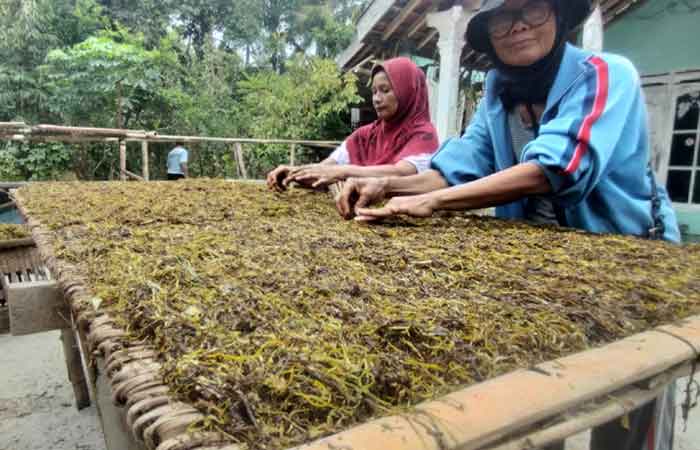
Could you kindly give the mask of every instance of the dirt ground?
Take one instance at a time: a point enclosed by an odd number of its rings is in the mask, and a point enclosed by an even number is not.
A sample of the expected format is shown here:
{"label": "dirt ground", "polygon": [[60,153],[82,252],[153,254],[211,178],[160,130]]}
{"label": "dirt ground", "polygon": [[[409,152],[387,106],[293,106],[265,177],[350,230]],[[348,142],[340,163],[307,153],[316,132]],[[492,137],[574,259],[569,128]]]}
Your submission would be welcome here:
{"label": "dirt ground", "polygon": [[[29,336],[17,337],[0,334],[0,450],[106,450],[95,406],[79,411],[75,409],[72,390],[68,380],[58,331]],[[676,445],[674,450],[700,450],[700,408],[694,408],[685,432],[682,420],[677,420]],[[588,438],[586,432],[567,441],[567,450],[588,450]],[[688,380],[681,380],[678,384],[679,388],[678,398],[682,400],[681,389],[685,388]],[[677,417],[681,418],[679,406]]]}

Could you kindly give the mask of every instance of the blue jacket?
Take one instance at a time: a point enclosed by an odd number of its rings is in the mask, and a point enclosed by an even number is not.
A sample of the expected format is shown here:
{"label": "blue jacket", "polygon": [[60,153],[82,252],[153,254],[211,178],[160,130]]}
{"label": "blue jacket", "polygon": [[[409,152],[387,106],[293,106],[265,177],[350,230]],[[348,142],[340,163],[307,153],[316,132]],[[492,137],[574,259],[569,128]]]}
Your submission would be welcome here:
{"label": "blue jacket", "polygon": [[[550,198],[562,209],[568,226],[595,232],[645,236],[654,225],[651,202],[653,182],[656,186],[661,202],[660,215],[665,227],[664,239],[675,242],[681,239],[675,215],[665,189],[656,182],[648,169],[650,158],[647,113],[638,74],[632,64],[623,57],[609,54],[595,54],[567,44],[562,63],[548,98],[541,122],[538,137],[529,143],[522,152],[521,163],[531,162],[540,165],[554,189]],[[507,115],[499,96],[499,76],[494,70],[487,75],[485,95],[463,137],[446,141],[432,160],[432,168],[441,172],[450,185],[464,184],[516,165],[507,119]],[[524,219],[528,198],[496,208],[496,215],[503,218]]]}

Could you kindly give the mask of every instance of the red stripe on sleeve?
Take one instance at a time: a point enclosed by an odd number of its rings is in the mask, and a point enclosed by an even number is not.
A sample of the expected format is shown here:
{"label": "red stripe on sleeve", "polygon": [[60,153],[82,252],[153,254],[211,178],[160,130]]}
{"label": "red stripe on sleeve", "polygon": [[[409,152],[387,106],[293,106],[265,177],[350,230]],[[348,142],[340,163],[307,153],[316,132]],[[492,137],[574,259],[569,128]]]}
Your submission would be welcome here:
{"label": "red stripe on sleeve", "polygon": [[596,95],[593,110],[584,120],[578,135],[578,144],[571,160],[563,173],[572,174],[578,169],[582,158],[588,150],[592,128],[594,124],[604,112],[607,102],[609,87],[609,72],[607,63],[599,57],[593,57],[589,60],[595,67],[597,79]]}

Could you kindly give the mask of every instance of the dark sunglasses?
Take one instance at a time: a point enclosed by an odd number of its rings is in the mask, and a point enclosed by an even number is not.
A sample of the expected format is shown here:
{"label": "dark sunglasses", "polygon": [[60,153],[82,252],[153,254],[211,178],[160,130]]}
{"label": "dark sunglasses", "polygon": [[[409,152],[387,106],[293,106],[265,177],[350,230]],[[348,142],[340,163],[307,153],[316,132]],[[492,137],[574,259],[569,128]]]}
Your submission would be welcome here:
{"label": "dark sunglasses", "polygon": [[545,0],[534,0],[525,4],[523,7],[516,10],[495,10],[488,18],[487,26],[489,35],[493,38],[499,39],[505,37],[510,33],[517,22],[521,21],[532,28],[541,26],[548,21],[553,12],[552,4]]}

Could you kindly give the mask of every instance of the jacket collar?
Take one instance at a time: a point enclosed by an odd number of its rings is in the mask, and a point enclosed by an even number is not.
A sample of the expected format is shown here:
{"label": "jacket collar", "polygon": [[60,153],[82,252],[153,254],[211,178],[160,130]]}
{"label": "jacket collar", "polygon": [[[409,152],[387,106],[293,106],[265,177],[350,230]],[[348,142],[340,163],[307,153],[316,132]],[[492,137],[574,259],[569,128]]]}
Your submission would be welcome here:
{"label": "jacket collar", "polygon": [[[548,96],[545,113],[557,104],[561,99],[571,88],[575,83],[586,71],[586,67],[585,62],[592,56],[591,52],[579,48],[567,43],[563,59],[553,85]],[[486,101],[488,106],[488,110],[493,114],[502,113],[503,107],[500,97],[500,79],[496,71],[490,71],[487,77],[486,84]]]}
{"label": "jacket collar", "polygon": [[558,104],[561,99],[572,87],[581,76],[583,76],[587,69],[585,62],[592,56],[591,52],[581,49],[570,44],[566,44],[565,54],[558,74],[553,85],[547,100],[546,111]]}

